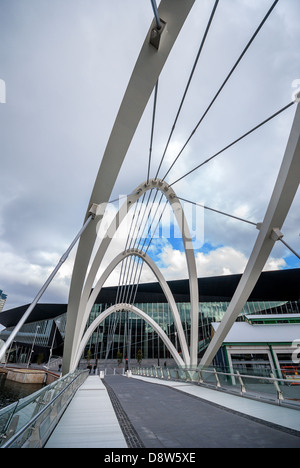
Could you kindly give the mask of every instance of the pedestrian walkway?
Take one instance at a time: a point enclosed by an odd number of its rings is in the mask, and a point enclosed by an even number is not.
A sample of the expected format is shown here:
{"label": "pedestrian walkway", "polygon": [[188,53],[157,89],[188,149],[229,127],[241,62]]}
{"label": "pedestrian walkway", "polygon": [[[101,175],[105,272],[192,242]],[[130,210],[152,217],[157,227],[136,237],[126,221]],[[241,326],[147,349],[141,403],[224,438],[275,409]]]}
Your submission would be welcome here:
{"label": "pedestrian walkway", "polygon": [[59,423],[46,444],[45,448],[127,448],[127,445],[105,386],[98,376],[89,376],[85,382],[79,389],[66,410]]}
{"label": "pedestrian walkway", "polygon": [[188,383],[175,382],[138,376],[130,378],[117,375],[105,376],[104,382],[97,376],[89,376],[77,392],[44,448],[142,448],[194,448],[300,448],[300,424],[299,411],[250,400]]}
{"label": "pedestrian walkway", "polygon": [[300,411],[281,406],[278,406],[242,397],[196,385],[182,382],[169,381],[152,378],[133,376],[133,378],[137,378],[148,382],[171,387],[175,389],[202,399],[212,403],[231,410],[237,413],[243,414],[253,419],[257,419],[273,425],[277,425],[289,430],[299,432],[300,436]]}
{"label": "pedestrian walkway", "polygon": [[[287,448],[300,448],[300,440],[299,411],[292,410],[228,395],[227,402],[223,393],[188,384],[141,377],[127,378],[119,376],[106,376],[105,381],[114,391],[140,439],[146,448]],[[245,400],[246,406],[241,407],[241,401]],[[277,415],[272,418],[272,414]],[[282,419],[278,419],[280,414]]]}

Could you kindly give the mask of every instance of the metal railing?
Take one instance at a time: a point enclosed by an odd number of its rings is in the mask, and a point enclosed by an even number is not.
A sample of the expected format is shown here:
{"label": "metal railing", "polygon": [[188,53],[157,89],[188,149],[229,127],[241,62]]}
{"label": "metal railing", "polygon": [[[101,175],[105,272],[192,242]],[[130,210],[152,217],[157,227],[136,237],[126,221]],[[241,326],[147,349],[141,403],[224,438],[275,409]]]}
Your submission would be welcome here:
{"label": "metal railing", "polygon": [[29,396],[0,410],[0,448],[42,448],[45,444],[74,395],[77,390],[82,384],[88,376],[88,371],[78,371],[66,375],[58,380]]}
{"label": "metal railing", "polygon": [[164,380],[169,380],[185,382],[241,396],[248,398],[289,407],[300,410],[300,380],[293,380],[278,378],[277,379],[272,371],[268,377],[242,374],[238,371],[233,371],[229,372],[216,370],[216,368],[198,369],[159,367],[150,367],[146,368],[140,367],[133,367],[131,370],[133,375],[137,375],[156,378]]}

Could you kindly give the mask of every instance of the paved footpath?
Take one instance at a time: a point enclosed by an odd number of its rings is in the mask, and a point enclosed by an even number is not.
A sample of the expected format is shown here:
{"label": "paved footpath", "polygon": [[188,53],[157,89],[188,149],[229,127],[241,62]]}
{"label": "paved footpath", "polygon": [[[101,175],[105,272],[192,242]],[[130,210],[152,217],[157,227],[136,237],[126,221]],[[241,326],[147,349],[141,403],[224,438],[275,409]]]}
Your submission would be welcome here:
{"label": "paved footpath", "polygon": [[[213,402],[203,399],[204,393],[200,394],[197,386],[172,382],[162,384],[154,379],[129,378],[117,376],[105,376],[105,383],[111,397],[119,403],[119,407],[127,417],[141,445],[147,448],[261,448],[300,448],[300,431],[300,412],[293,410],[288,410],[267,404],[263,404],[234,396],[235,406],[239,405],[238,401],[245,401],[249,409],[248,414],[242,414],[233,410],[228,402],[227,408],[218,404],[217,398]],[[258,422],[257,415],[251,416],[251,407],[261,412],[261,404],[266,411],[277,416],[273,422],[271,416],[267,417],[268,423]],[[276,424],[276,418],[281,417],[286,420],[286,428],[281,427]],[[212,400],[215,393],[223,399],[223,394],[209,390],[208,399]],[[266,417],[261,413],[262,418]]]}
{"label": "paved footpath", "polygon": [[121,429],[113,407],[105,386],[98,376],[89,376],[83,385],[79,388],[48,441],[45,448],[126,448],[128,447]]}

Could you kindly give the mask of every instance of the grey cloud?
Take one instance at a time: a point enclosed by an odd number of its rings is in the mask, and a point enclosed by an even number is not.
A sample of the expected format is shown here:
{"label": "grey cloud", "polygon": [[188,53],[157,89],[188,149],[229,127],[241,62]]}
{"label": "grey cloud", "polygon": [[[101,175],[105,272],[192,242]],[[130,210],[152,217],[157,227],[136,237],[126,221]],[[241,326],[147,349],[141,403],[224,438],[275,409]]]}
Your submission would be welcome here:
{"label": "grey cloud", "polygon": [[[54,254],[60,255],[81,226],[91,191],[108,138],[130,75],[152,18],[151,5],[139,0],[106,2],[69,0],[12,0],[0,4],[0,76],[7,84],[7,103],[0,106],[1,175],[0,242],[0,257],[11,261],[9,275],[1,270],[0,285],[9,295],[8,304],[20,305],[35,295],[38,286],[54,262]],[[293,0],[288,0],[278,7],[248,53],[168,178],[168,182],[198,164],[203,156],[210,155],[286,104],[292,95],[292,81],[300,77],[298,44],[300,39],[299,17],[300,5]],[[196,199],[221,210],[232,212],[247,204],[250,216],[259,221],[264,212],[285,146],[294,110],[220,158],[218,162],[196,173],[174,187],[180,196]],[[222,2],[195,75],[162,172],[166,171],[176,152],[177,144],[183,144],[241,50],[271,4],[268,0]],[[152,171],[154,175],[175,116],[211,7],[210,1],[196,3],[161,77],[154,142]],[[146,177],[152,112],[152,99],[131,146],[112,196],[130,193]],[[232,246],[246,255],[255,235],[243,226],[234,230],[232,222],[207,215],[206,237],[211,243]],[[299,198],[297,198],[286,224],[289,240],[293,243],[297,231]],[[61,290],[58,281],[48,298],[66,297],[67,281],[64,277]],[[39,275],[35,275],[30,265],[40,266]],[[30,281],[23,278],[29,273],[33,275]],[[286,251],[279,249],[278,256]]]}

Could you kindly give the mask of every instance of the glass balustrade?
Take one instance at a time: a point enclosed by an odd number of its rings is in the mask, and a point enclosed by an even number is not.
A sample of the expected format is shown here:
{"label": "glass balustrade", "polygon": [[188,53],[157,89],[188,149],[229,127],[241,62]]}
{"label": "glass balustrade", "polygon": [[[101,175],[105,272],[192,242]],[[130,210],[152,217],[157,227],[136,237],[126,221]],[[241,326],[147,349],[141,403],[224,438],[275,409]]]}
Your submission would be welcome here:
{"label": "glass balustrade", "polygon": [[235,370],[220,369],[212,368],[203,369],[175,368],[155,366],[151,368],[139,367],[132,367],[131,370],[133,375],[157,378],[163,380],[171,380],[191,383],[245,397],[295,408],[300,410],[300,380],[288,378],[277,378],[275,374],[271,372],[268,377],[264,375],[258,376],[241,373]]}
{"label": "glass balustrade", "polygon": [[33,448],[42,447],[46,441],[78,388],[84,381],[88,375],[88,371],[76,371],[61,378],[57,381],[32,394],[27,397],[0,410],[0,448],[13,448],[28,447]]}

